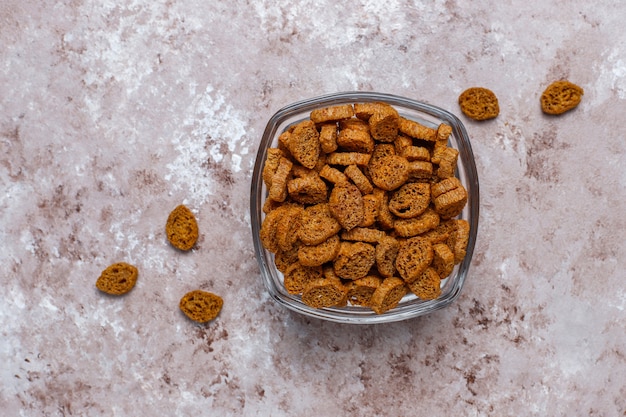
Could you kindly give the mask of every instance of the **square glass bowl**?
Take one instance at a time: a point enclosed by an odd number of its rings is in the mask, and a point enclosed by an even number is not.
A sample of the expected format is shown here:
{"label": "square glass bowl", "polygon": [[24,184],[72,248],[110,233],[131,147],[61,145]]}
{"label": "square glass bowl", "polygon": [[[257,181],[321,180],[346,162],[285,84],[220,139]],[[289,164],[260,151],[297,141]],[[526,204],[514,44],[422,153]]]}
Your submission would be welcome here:
{"label": "square glass bowl", "polygon": [[[271,297],[286,308],[308,316],[340,323],[361,324],[369,324],[399,321],[424,315],[447,306],[455,300],[460,294],[467,276],[475,245],[479,214],[479,185],[475,163],[469,137],[461,121],[453,114],[440,108],[404,97],[374,92],[345,92],[317,97],[293,103],[281,109],[272,116],[267,124],[259,146],[252,178],[250,200],[251,226],[256,256],[265,286]],[[456,175],[468,191],[468,202],[458,218],[466,219],[470,225],[470,234],[465,258],[441,284],[442,293],[438,299],[425,301],[410,293],[403,298],[398,306],[382,314],[377,314],[369,308],[357,306],[336,307],[317,309],[303,303],[299,295],[289,294],[283,284],[283,274],[276,269],[274,262],[274,255],[263,247],[260,240],[260,229],[264,216],[262,209],[268,192],[262,179],[262,172],[268,148],[277,147],[279,135],[291,126],[309,118],[311,110],[335,105],[361,103],[367,102],[384,102],[390,104],[404,117],[435,128],[442,122],[452,126],[452,133],[449,139],[449,146],[456,148],[459,152]]]}

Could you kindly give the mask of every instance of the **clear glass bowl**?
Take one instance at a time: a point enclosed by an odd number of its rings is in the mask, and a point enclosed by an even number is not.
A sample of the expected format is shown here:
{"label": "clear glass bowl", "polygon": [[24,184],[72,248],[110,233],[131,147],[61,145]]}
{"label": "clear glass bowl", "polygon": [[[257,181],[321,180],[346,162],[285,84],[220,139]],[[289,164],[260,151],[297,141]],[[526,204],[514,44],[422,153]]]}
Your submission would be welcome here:
{"label": "clear glass bowl", "polygon": [[[467,276],[475,245],[479,214],[479,185],[475,163],[469,137],[461,121],[453,114],[440,108],[404,97],[374,92],[346,92],[322,96],[301,101],[288,105],[274,114],[267,124],[258,149],[251,185],[251,225],[256,256],[265,286],[272,298],[287,308],[304,315],[335,322],[357,324],[368,324],[400,321],[423,315],[445,307],[454,301],[460,294]],[[268,148],[277,146],[278,136],[290,126],[308,118],[312,110],[329,106],[359,102],[385,102],[393,106],[403,117],[417,121],[421,124],[435,128],[441,123],[445,123],[453,127],[448,145],[458,149],[459,155],[456,175],[468,191],[468,201],[459,218],[466,219],[470,225],[470,234],[465,258],[442,283],[442,292],[440,297],[434,300],[424,301],[411,294],[407,294],[397,307],[379,315],[368,308],[357,306],[336,307],[319,309],[313,308],[303,303],[298,295],[289,294],[283,286],[283,275],[275,268],[273,254],[262,246],[259,235],[261,224],[264,217],[262,208],[268,192],[262,179],[262,171]]]}

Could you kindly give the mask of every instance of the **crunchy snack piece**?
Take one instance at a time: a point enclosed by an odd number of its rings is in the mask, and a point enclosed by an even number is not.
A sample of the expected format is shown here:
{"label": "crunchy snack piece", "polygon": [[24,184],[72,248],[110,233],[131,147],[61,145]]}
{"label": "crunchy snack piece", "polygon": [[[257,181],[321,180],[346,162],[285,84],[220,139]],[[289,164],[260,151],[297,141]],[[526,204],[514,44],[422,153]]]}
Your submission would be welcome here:
{"label": "crunchy snack piece", "polygon": [[287,188],[288,194],[293,201],[304,204],[314,204],[326,201],[327,195],[327,188],[326,184],[314,170],[315,174],[304,177],[292,179],[287,184]]}
{"label": "crunchy snack piece", "polygon": [[462,187],[462,184],[458,178],[454,177],[452,178],[448,178],[431,185],[431,195],[433,199],[443,194],[453,190],[459,187]]}
{"label": "crunchy snack piece", "polygon": [[265,202],[264,203],[263,208],[262,210],[264,214],[267,214],[275,209],[284,205],[288,204],[289,203],[281,202],[277,202],[268,198],[267,198]]}
{"label": "crunchy snack piece", "polygon": [[384,279],[378,288],[374,292],[371,298],[371,307],[376,314],[381,314],[396,307],[407,292],[407,288],[402,279],[395,277],[389,277]]}
{"label": "crunchy snack piece", "polygon": [[452,132],[452,128],[448,125],[444,124],[440,124],[437,130],[437,139],[434,145],[431,158],[431,163],[439,164],[443,153],[448,147],[448,139]]}
{"label": "crunchy snack piece", "polygon": [[397,189],[408,180],[409,172],[409,163],[405,158],[395,155],[388,155],[380,158],[375,166],[370,166],[370,173],[372,182],[379,188],[389,191]]}
{"label": "crunchy snack piece", "polygon": [[292,156],[303,166],[312,169],[317,165],[320,152],[320,147],[319,134],[313,121],[309,120],[305,120],[297,124],[292,131],[287,143],[287,147]]}
{"label": "crunchy snack piece", "polygon": [[424,183],[408,183],[401,186],[397,191],[393,192],[389,204],[389,210],[398,217],[403,219],[412,218],[420,215],[427,209],[430,204],[430,184]]}
{"label": "crunchy snack piece", "polygon": [[408,285],[410,291],[414,293],[419,298],[423,300],[432,300],[438,298],[441,294],[441,280],[434,268],[429,267],[416,279]]}
{"label": "crunchy snack piece", "polygon": [[454,260],[455,264],[459,264],[465,257],[469,238],[470,226],[468,221],[463,219],[458,219],[454,221],[456,225],[456,229],[454,233],[454,239],[451,247],[454,253]]}
{"label": "crunchy snack piece", "polygon": [[341,239],[345,241],[359,241],[371,243],[377,243],[386,236],[385,232],[381,230],[364,227],[356,227],[348,231],[343,231],[341,234]]}
{"label": "crunchy snack piece", "polygon": [[437,131],[434,129],[421,124],[418,122],[401,117],[399,121],[399,130],[400,132],[413,138],[420,139],[428,141],[435,141],[437,137]]}
{"label": "crunchy snack piece", "polygon": [[401,133],[400,132],[394,142],[395,153],[402,156],[403,156],[407,157],[404,155],[404,151],[408,148],[412,146],[414,146],[413,143],[413,138],[406,136]]}
{"label": "crunchy snack piece", "polygon": [[347,177],[351,179],[363,195],[373,193],[373,187],[366,175],[355,165],[350,165],[345,168],[344,173]]}
{"label": "crunchy snack piece", "polygon": [[447,144],[447,140],[439,140],[435,142],[432,152],[431,158],[431,162],[435,164],[439,164],[441,161],[441,157],[445,151],[448,147]]}
{"label": "crunchy snack piece", "polygon": [[304,244],[311,245],[316,245],[323,242],[333,235],[337,234],[341,229],[340,223],[335,219],[331,213],[330,208],[328,203],[320,203],[306,208],[303,214],[301,226],[298,235],[300,239]]}
{"label": "crunchy snack piece", "polygon": [[562,80],[554,82],[547,87],[542,94],[540,100],[542,111],[547,114],[558,115],[573,109],[578,106],[581,101],[584,90],[580,87],[566,80]]}
{"label": "crunchy snack piece", "polygon": [[347,305],[347,295],[348,287],[345,281],[341,280],[341,279],[335,272],[332,263],[328,263],[323,266],[323,276],[324,278],[341,282],[344,292],[344,296],[342,300],[337,304],[335,306],[339,307]]}
{"label": "crunchy snack piece", "polygon": [[439,161],[439,166],[437,170],[437,176],[441,179],[449,178],[453,176],[456,168],[459,152],[455,148],[446,147],[444,151],[442,151]]}
{"label": "crunchy snack piece", "polygon": [[269,148],[267,151],[267,155],[262,173],[262,177],[265,184],[268,189],[271,187],[272,179],[275,173],[279,166],[280,158],[284,156],[284,152],[277,148]]}
{"label": "crunchy snack piece", "polygon": [[138,271],[136,267],[130,264],[123,262],[119,262],[111,265],[104,269],[95,284],[97,289],[108,294],[115,295],[122,295],[127,293],[135,287],[138,275]]}
{"label": "crunchy snack piece", "polygon": [[285,288],[289,293],[294,295],[301,294],[309,283],[317,279],[322,278],[322,273],[323,271],[321,266],[315,266],[311,267],[302,265],[298,262],[288,266],[284,273],[284,284]]}
{"label": "crunchy snack piece", "polygon": [[379,207],[379,202],[377,198],[372,194],[368,194],[363,196],[364,213],[363,220],[359,223],[358,227],[368,227],[373,226],[376,221],[378,215]]}
{"label": "crunchy snack piece", "polygon": [[375,275],[366,275],[368,276],[349,282],[348,287],[347,298],[350,304],[365,307],[369,307],[370,305],[371,298],[375,290],[379,287],[382,282],[381,278]]}
{"label": "crunchy snack piece", "polygon": [[181,299],[179,305],[180,310],[191,320],[201,323],[205,323],[215,319],[219,314],[223,305],[223,299],[219,296],[210,292],[199,290],[194,290],[184,295]]}
{"label": "crunchy snack piece", "polygon": [[371,155],[369,162],[366,167],[363,167],[364,173],[368,178],[371,183],[371,171],[378,169],[384,164],[380,162],[383,158],[387,156],[396,155],[396,150],[394,145],[389,143],[377,143]]}
{"label": "crunchy snack piece", "polygon": [[367,166],[370,160],[371,155],[366,153],[350,152],[333,152],[327,156],[327,163],[330,165],[341,165],[346,166],[350,165]]}
{"label": "crunchy snack piece", "polygon": [[499,105],[497,97],[491,90],[480,87],[472,87],[461,93],[458,100],[461,110],[467,117],[479,121],[492,119],[498,116],[499,112]]}
{"label": "crunchy snack piece", "polygon": [[378,103],[374,110],[373,114],[368,118],[371,136],[378,141],[383,142],[392,142],[397,138],[399,122],[400,117],[396,109],[385,103]]}
{"label": "crunchy snack piece", "polygon": [[352,118],[350,119],[346,119],[339,121],[339,128],[343,130],[344,129],[352,129],[357,130],[364,131],[369,133],[370,129],[369,130],[369,125],[367,122],[357,118]]}
{"label": "crunchy snack piece", "polygon": [[280,157],[278,166],[272,177],[271,184],[269,191],[269,199],[279,202],[283,202],[287,196],[287,182],[291,174],[293,163],[288,159],[284,157]]}
{"label": "crunchy snack piece", "polygon": [[409,146],[404,148],[400,154],[402,156],[406,158],[409,162],[414,161],[430,161],[431,157],[430,152],[427,148],[420,146]]}
{"label": "crunchy snack piece", "polygon": [[439,141],[447,141],[449,138],[452,132],[452,127],[449,125],[442,123],[438,126],[437,131],[437,135],[436,140]]}
{"label": "crunchy snack piece", "polygon": [[326,165],[327,165],[327,154],[323,153],[320,153],[316,166],[313,168],[319,175],[320,170]]}
{"label": "crunchy snack piece", "polygon": [[169,215],[165,226],[167,238],[171,245],[178,249],[186,251],[191,249],[195,244],[198,238],[198,227],[194,214],[184,205],[178,205]]}
{"label": "crunchy snack piece", "polygon": [[425,180],[430,179],[433,175],[433,166],[431,162],[423,161],[413,161],[409,163],[409,180]]}
{"label": "crunchy snack piece", "polygon": [[375,253],[376,265],[378,272],[385,277],[393,276],[396,271],[395,263],[400,245],[397,239],[390,236],[385,236],[379,240]]}
{"label": "crunchy snack piece", "polygon": [[394,144],[384,143],[380,143],[375,146],[368,164],[369,169],[375,169],[384,163],[383,158],[389,156],[396,155],[396,150]]}
{"label": "crunchy snack piece", "polygon": [[355,103],[354,106],[355,115],[358,119],[366,121],[373,115],[380,103],[373,102],[368,103]]}
{"label": "crunchy snack piece", "polygon": [[302,244],[297,240],[290,250],[286,251],[278,250],[275,254],[274,259],[274,263],[278,271],[284,273],[287,269],[290,266],[298,261],[298,252],[299,248]]}
{"label": "crunchy snack piece", "polygon": [[308,283],[302,293],[302,302],[305,304],[315,308],[322,308],[335,306],[344,304],[347,298],[347,289],[340,279],[334,278],[328,278],[323,278],[317,279]]}
{"label": "crunchy snack piece", "polygon": [[282,151],[283,155],[282,156],[288,157],[292,157],[288,145],[290,141],[292,136],[291,134],[291,130],[287,130],[280,134],[278,138],[278,149]]}
{"label": "crunchy snack piece", "polygon": [[454,177],[443,179],[443,180],[431,186],[431,194],[435,210],[442,218],[448,219],[459,215],[467,203],[468,195],[466,190],[463,186],[458,178]]}
{"label": "crunchy snack piece", "polygon": [[335,273],[341,278],[353,280],[366,276],[375,261],[375,248],[370,244],[362,242],[342,242],[339,252],[333,263]]}
{"label": "crunchy snack piece", "polygon": [[338,253],[340,248],[340,240],[338,235],[333,235],[325,241],[317,245],[301,245],[298,250],[298,259],[300,263],[305,266],[319,266],[331,261],[334,260]]}
{"label": "crunchy snack piece", "polygon": [[271,211],[266,215],[262,222],[259,235],[262,245],[268,250],[273,253],[279,252],[280,248],[277,235],[278,225],[283,216],[288,209],[290,205],[283,205]]}
{"label": "crunchy snack piece", "polygon": [[339,303],[335,304],[335,307],[344,307],[348,305],[348,287],[344,281],[336,274],[335,275],[335,270],[332,263],[328,263],[322,267],[322,275],[327,279],[340,282],[342,286],[344,291],[343,298]]}
{"label": "crunchy snack piece", "polygon": [[294,164],[291,170],[291,175],[292,173],[293,177],[300,178],[306,178],[312,176],[318,175],[319,173],[314,169],[310,169],[302,166],[298,164]]}
{"label": "crunchy snack piece", "polygon": [[396,260],[396,267],[400,275],[406,283],[410,283],[417,279],[421,274],[431,263],[434,257],[433,246],[429,240],[421,237],[414,237],[405,241],[400,247]]}
{"label": "crunchy snack piece", "polygon": [[380,227],[384,230],[388,230],[393,228],[395,220],[393,214],[390,212],[388,204],[389,202],[389,195],[386,191],[379,188],[375,188],[373,192],[373,196],[377,199],[378,203],[378,213],[377,220]]}
{"label": "crunchy snack piece", "polygon": [[397,234],[402,237],[411,237],[423,234],[437,227],[440,222],[440,216],[433,210],[429,207],[420,215],[416,217],[405,219],[399,219],[395,220],[393,226]]}
{"label": "crunchy snack piece", "polygon": [[337,144],[346,151],[365,153],[371,153],[374,147],[374,140],[368,131],[356,129],[342,129],[337,136]]}
{"label": "crunchy snack piece", "polygon": [[267,197],[263,204],[262,211],[265,214],[267,214],[278,207],[279,207],[285,203],[277,202],[268,198]]}
{"label": "crunchy snack piece", "polygon": [[291,205],[291,204],[285,208],[282,215],[276,225],[275,236],[278,246],[281,251],[287,251],[291,250],[298,239],[298,231],[300,227],[302,217],[304,210],[302,206],[298,205]]}
{"label": "crunchy snack piece", "polygon": [[448,245],[441,243],[433,245],[433,257],[432,266],[435,270],[440,278],[443,279],[447,277],[452,271],[455,265],[454,260],[454,254]]}
{"label": "crunchy snack piece", "polygon": [[311,111],[310,118],[314,123],[323,123],[331,121],[338,121],[342,119],[346,119],[351,118],[354,114],[354,110],[352,104],[345,104],[343,105],[339,105],[322,108]]}
{"label": "crunchy snack piece", "polygon": [[353,183],[345,182],[334,186],[330,194],[329,201],[329,207],[332,214],[339,223],[345,230],[349,230],[357,226],[363,220],[364,212],[364,207],[362,195],[358,188]]}
{"label": "crunchy snack piece", "polygon": [[342,172],[337,169],[330,166],[331,165],[325,164],[319,172],[319,176],[335,184],[343,183],[348,181],[348,177]]}
{"label": "crunchy snack piece", "polygon": [[331,153],[335,151],[338,147],[337,140],[337,127],[335,123],[328,123],[322,125],[320,129],[320,133],[319,137],[321,149],[324,153]]}
{"label": "crunchy snack piece", "polygon": [[422,237],[429,239],[432,244],[441,243],[445,243],[449,246],[454,248],[454,242],[457,225],[454,219],[446,219],[440,222],[435,228],[423,233]]}

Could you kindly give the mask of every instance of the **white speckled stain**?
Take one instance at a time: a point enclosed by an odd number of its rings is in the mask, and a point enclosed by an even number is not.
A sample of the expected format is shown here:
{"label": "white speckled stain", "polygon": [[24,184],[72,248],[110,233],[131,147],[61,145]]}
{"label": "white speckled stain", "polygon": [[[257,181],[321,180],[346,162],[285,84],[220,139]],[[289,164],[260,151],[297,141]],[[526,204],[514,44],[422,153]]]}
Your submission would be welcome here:
{"label": "white speckled stain", "polygon": [[611,52],[607,58],[608,64],[610,65],[609,70],[612,77],[610,81],[611,87],[616,90],[620,99],[626,99],[626,60],[623,59],[624,53],[622,50],[615,48]]}
{"label": "white speckled stain", "polygon": [[626,99],[626,61],[624,58],[624,53],[620,47],[614,47],[606,51],[602,55],[604,59],[594,63],[598,76],[597,82],[599,87],[594,90],[595,96],[592,105],[599,105],[609,99],[612,91],[622,100]]}
{"label": "white speckled stain", "polygon": [[175,189],[184,189],[189,191],[185,198],[194,206],[198,206],[207,201],[208,197],[215,194],[215,179],[207,175],[205,164],[208,158],[217,163],[222,163],[225,156],[222,149],[224,143],[228,150],[230,165],[226,167],[234,172],[240,172],[242,156],[248,153],[249,146],[242,141],[246,132],[246,124],[240,114],[226,101],[226,97],[219,92],[215,92],[210,84],[189,108],[187,117],[184,122],[184,126],[192,128],[190,135],[180,133],[172,141],[178,154],[172,163],[168,164],[169,174],[165,175],[166,180],[171,182]]}
{"label": "white speckled stain", "polygon": [[[16,308],[20,310],[26,308],[24,293],[15,285],[10,288],[8,295],[8,299]],[[6,313],[5,309],[0,310],[0,314]]]}
{"label": "white speckled stain", "polygon": [[44,308],[54,313],[58,312],[59,308],[55,305],[54,306],[53,301],[50,296],[46,296],[39,301],[39,306]]}
{"label": "white speckled stain", "polygon": [[[373,27],[380,32],[380,36],[385,39],[391,39],[406,28],[408,24],[406,13],[414,8],[426,8],[420,4],[414,5],[401,0],[394,0],[383,2],[372,0],[360,0],[358,8],[353,4],[348,8],[340,7],[339,2],[329,7],[317,1],[294,2],[282,0],[254,2],[254,8],[261,22],[261,26],[270,34],[307,30],[307,37],[312,39],[330,49],[340,49],[357,43],[373,31]],[[315,16],[310,25],[302,25],[299,20],[304,15]]]}
{"label": "white speckled stain", "polygon": [[26,229],[21,232],[20,241],[22,243],[24,250],[25,250],[31,254],[35,254],[37,248],[37,244],[30,230]]}
{"label": "white speckled stain", "polygon": [[490,30],[494,40],[498,46],[499,55],[504,59],[510,56],[514,56],[520,53],[519,45],[513,42],[509,32],[510,30],[510,26],[502,22],[496,22],[491,24]]}
{"label": "white speckled stain", "polygon": [[[148,4],[140,1],[135,1],[130,4],[106,3],[95,6],[91,5],[82,12],[87,16],[92,16],[97,20],[102,19],[110,22],[106,32],[94,31],[64,34],[63,43],[69,46],[76,44],[89,44],[90,53],[84,55],[83,62],[89,70],[85,76],[85,82],[89,85],[99,85],[112,79],[116,79],[124,86],[128,96],[132,96],[145,88],[144,79],[153,72],[155,63],[155,52],[146,45],[146,40],[152,35],[161,39],[166,39],[176,27],[172,23],[179,19],[173,8],[170,13],[166,13],[163,5],[158,2]],[[185,28],[189,31],[201,28],[201,21],[192,15],[186,15],[185,20]],[[148,22],[160,22],[164,24],[153,25]]]}

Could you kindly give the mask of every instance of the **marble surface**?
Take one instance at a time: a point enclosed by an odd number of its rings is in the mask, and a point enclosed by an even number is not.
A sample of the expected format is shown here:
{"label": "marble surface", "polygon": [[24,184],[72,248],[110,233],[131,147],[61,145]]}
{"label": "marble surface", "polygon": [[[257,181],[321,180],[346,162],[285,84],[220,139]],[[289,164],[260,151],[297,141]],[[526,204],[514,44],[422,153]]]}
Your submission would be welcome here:
{"label": "marble surface", "polygon": [[[404,0],[211,2],[198,0],[61,0],[3,0],[0,6],[0,272],[0,408],[6,416],[186,416],[193,415],[274,416],[504,416],[617,416],[626,414],[626,294],[624,290],[626,210],[626,32],[622,29],[626,10],[620,2],[556,1],[454,1],[413,2]],[[282,106],[307,97],[347,90],[378,91],[411,97],[460,113],[456,99],[465,88],[478,85],[492,89],[500,98],[501,114],[497,119],[481,123],[462,118],[471,137],[481,183],[481,218],[476,250],[464,292],[452,306],[428,316],[394,324],[356,327],[303,318],[277,305],[265,293],[253,252],[249,212],[249,186],[256,148],[267,119]],[[169,211],[184,202],[198,217],[201,232],[197,248],[190,253],[175,252],[165,241],[164,223]],[[563,77],[585,88],[581,106],[557,118],[541,114],[538,96],[550,82]],[[177,308],[182,294],[198,287],[221,294],[226,302],[218,319],[204,326],[191,323]],[[136,289],[122,298],[103,297],[93,286],[101,270],[114,261],[134,262],[140,273]]]}

